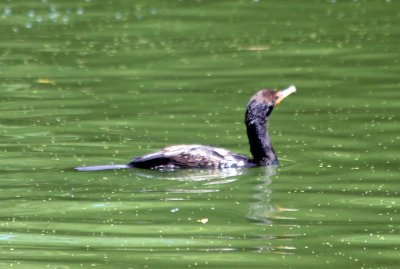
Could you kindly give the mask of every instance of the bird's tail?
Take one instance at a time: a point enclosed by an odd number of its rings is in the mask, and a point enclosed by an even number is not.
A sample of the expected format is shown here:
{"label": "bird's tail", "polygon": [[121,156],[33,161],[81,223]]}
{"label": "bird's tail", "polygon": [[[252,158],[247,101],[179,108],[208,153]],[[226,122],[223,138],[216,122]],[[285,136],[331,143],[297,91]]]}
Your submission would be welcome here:
{"label": "bird's tail", "polygon": [[131,168],[131,166],[127,165],[115,164],[117,165],[105,165],[89,166],[75,167],[74,169],[78,171],[92,171],[109,170],[124,169]]}

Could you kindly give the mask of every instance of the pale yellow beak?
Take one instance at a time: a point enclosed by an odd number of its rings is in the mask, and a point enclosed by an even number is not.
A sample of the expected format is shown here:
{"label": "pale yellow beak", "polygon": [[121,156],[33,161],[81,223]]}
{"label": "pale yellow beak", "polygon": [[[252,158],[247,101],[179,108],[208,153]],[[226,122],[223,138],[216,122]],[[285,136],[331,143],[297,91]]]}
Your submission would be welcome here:
{"label": "pale yellow beak", "polygon": [[295,92],[296,92],[296,87],[293,85],[290,86],[286,89],[282,90],[278,92],[277,93],[278,98],[275,102],[275,106],[276,106],[285,98],[291,94]]}

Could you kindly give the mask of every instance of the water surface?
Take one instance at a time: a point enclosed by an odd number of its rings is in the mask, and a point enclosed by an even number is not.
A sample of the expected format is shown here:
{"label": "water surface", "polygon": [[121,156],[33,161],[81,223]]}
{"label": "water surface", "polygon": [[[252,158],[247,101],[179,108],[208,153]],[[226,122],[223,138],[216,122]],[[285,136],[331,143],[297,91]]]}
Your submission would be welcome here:
{"label": "water surface", "polygon": [[[117,1],[74,1],[6,1],[0,5],[0,126],[1,155],[0,190],[0,265],[5,268],[211,268],[397,268],[399,263],[399,128],[399,3],[394,1]],[[169,173],[155,171],[129,170],[79,173],[71,169],[75,166],[128,162],[132,157],[152,152],[166,145],[181,143],[197,143],[218,146],[249,155],[243,120],[246,102],[256,90],[267,87],[281,88],[295,84],[299,91],[285,100],[272,114],[270,125],[272,141],[280,159],[280,167],[221,171],[181,171]]]}

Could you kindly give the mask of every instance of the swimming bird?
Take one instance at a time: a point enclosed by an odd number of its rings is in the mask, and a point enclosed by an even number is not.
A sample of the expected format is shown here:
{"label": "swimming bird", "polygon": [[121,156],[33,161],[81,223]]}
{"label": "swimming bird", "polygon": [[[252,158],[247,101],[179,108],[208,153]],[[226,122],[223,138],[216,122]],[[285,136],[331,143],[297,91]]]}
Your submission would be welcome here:
{"label": "swimming bird", "polygon": [[296,91],[295,86],[291,86],[286,89],[279,91],[268,89],[261,90],[251,97],[247,105],[245,116],[245,121],[250,148],[253,158],[234,153],[225,149],[211,146],[192,144],[175,145],[166,147],[157,152],[134,158],[130,163],[121,165],[104,165],[80,167],[74,168],[79,171],[92,171],[112,169],[138,168],[168,170],[173,170],[183,168],[194,168],[215,169],[234,168],[264,166],[269,166],[278,164],[278,158],[272,146],[270,138],[268,134],[268,123],[269,117],[274,108],[285,98]]}

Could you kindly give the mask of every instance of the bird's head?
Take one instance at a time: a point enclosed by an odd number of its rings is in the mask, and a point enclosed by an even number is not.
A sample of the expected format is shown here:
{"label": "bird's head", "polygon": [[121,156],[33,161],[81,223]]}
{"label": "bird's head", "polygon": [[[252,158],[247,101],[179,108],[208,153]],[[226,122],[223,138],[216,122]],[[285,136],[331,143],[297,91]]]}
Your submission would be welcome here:
{"label": "bird's head", "polygon": [[285,98],[296,91],[296,87],[292,85],[286,89],[279,91],[268,89],[261,90],[256,93],[250,100],[251,101],[249,102],[254,101],[259,104],[263,104],[269,107],[275,107]]}
{"label": "bird's head", "polygon": [[255,113],[261,116],[268,116],[272,112],[273,108],[280,104],[280,102],[292,93],[296,92],[296,88],[292,85],[286,89],[278,91],[269,89],[260,90],[253,96],[251,98],[248,105],[248,109],[254,110]]}

